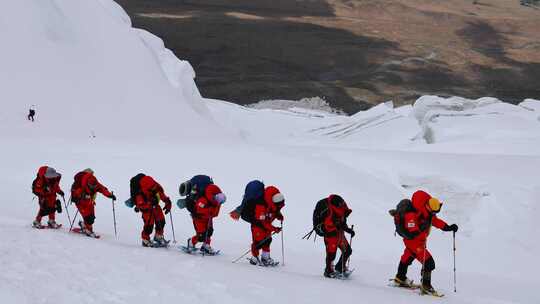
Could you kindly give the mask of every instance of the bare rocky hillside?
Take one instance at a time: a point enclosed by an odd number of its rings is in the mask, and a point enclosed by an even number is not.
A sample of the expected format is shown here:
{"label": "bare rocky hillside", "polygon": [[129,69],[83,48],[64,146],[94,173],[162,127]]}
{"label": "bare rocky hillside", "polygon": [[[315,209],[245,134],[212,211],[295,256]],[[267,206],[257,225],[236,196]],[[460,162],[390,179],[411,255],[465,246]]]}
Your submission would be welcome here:
{"label": "bare rocky hillside", "polygon": [[296,99],[313,96],[324,96],[334,106],[349,112],[368,107],[374,103],[391,99],[398,103],[407,103],[424,94],[457,95],[468,97],[494,96],[510,102],[517,102],[527,97],[540,98],[540,9],[520,5],[520,1],[504,0],[356,0],[175,0],[118,0],[131,16],[135,26],[147,29],[164,38],[166,45],[180,57],[189,60],[197,71],[197,82],[204,96],[229,100],[242,104],[252,103],[264,99]]}

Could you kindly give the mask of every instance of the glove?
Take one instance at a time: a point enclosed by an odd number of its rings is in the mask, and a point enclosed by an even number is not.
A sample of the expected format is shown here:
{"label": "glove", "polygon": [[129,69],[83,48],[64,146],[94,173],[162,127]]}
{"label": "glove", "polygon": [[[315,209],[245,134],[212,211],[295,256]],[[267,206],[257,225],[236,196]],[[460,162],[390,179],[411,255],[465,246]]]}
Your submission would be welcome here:
{"label": "glove", "polygon": [[62,213],[62,206],[60,200],[57,199],[55,203],[55,206],[56,212],[61,213]]}
{"label": "glove", "polygon": [[137,213],[141,210],[137,207],[134,207],[134,211]]}
{"label": "glove", "polygon": [[238,221],[240,217],[240,213],[239,213],[235,210],[234,210],[229,213],[229,214],[232,219],[236,221]]}
{"label": "glove", "polygon": [[114,201],[118,200],[117,199],[115,195],[113,194],[111,194],[110,198]]}
{"label": "glove", "polygon": [[351,237],[354,237],[355,236],[355,232],[354,230],[350,228],[347,228],[343,231],[345,231],[351,235]]}
{"label": "glove", "polygon": [[282,228],[280,227],[275,227],[274,225],[273,230],[273,232],[277,233],[281,232]]}
{"label": "glove", "polygon": [[171,205],[170,200],[163,208],[165,214],[167,214],[171,211],[172,203]]}
{"label": "glove", "polygon": [[58,193],[61,197],[64,197],[65,193],[61,190],[59,190]]}
{"label": "glove", "polygon": [[447,225],[441,230],[446,231],[450,231],[457,232],[458,230],[458,226],[455,224],[451,224],[453,225]]}

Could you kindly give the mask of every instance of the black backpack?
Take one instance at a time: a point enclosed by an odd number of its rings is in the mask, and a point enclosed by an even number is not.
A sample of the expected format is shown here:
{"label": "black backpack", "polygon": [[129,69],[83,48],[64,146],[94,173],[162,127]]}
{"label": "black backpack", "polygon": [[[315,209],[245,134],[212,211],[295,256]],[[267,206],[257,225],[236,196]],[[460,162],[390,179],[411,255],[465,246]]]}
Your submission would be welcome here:
{"label": "black backpack", "polygon": [[88,172],[80,171],[82,172],[78,172],[74,177],[74,181],[71,187],[71,201],[75,203],[78,203],[81,198],[81,197],[77,195],[77,190],[81,188],[82,186],[82,177]]}
{"label": "black backpack", "polygon": [[404,217],[406,213],[410,212],[414,212],[415,210],[412,204],[412,201],[408,199],[402,199],[397,205],[395,209],[389,210],[389,214],[394,217],[395,230],[397,234],[406,239],[412,239],[416,236],[405,228],[405,222]]}
{"label": "black backpack", "polygon": [[195,203],[198,198],[194,197],[196,196],[194,195],[189,194],[184,200],[185,208],[192,214],[194,213],[195,209]]}
{"label": "black backpack", "polygon": [[[144,175],[146,174],[140,173],[130,179],[130,199],[132,207],[135,205],[135,197],[139,194],[141,193],[140,184],[140,180],[147,175]],[[130,206],[127,204],[126,204],[126,205]]]}
{"label": "black backpack", "polygon": [[266,204],[263,197],[253,199],[247,200],[243,202],[243,207],[240,214],[241,218],[245,221],[249,223],[253,223],[254,222],[255,214],[255,207],[258,205],[262,205]]}
{"label": "black backpack", "polygon": [[38,176],[38,177],[35,178],[32,183],[32,193],[37,196],[41,195],[37,192],[37,182],[42,178]]}
{"label": "black backpack", "polygon": [[206,175],[196,175],[189,180],[180,184],[179,189],[179,194],[182,196],[186,196],[183,203],[185,208],[192,214],[194,213],[195,209],[195,203],[199,198],[204,196],[206,188],[211,184],[213,184],[212,178]]}
{"label": "black backpack", "polygon": [[254,219],[255,209],[256,205],[261,204],[265,204],[264,200],[264,196],[265,184],[258,180],[253,180],[247,184],[244,193],[243,199],[241,205],[241,210],[240,215],[243,220],[249,223],[252,223]]}
{"label": "black backpack", "polygon": [[324,230],[324,226],[323,224],[324,220],[327,216],[329,211],[328,206],[328,200],[329,199],[325,198],[317,202],[317,203],[313,212],[313,229],[317,234],[318,235],[322,237],[325,233]]}

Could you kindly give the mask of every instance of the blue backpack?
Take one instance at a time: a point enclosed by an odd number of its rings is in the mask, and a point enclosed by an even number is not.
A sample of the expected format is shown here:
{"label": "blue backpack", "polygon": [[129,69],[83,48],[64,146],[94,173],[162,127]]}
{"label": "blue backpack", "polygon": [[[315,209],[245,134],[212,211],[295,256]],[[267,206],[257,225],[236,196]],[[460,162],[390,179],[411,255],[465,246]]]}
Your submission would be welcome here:
{"label": "blue backpack", "polygon": [[203,196],[208,185],[213,184],[212,178],[206,175],[196,175],[189,180],[180,184],[179,191],[179,195],[187,197],[184,199],[179,199],[177,203],[179,208],[186,208],[190,213],[194,212],[195,201],[199,198]]}
{"label": "blue backpack", "polygon": [[247,184],[245,190],[241,206],[241,210],[240,215],[243,220],[249,223],[253,223],[255,207],[258,203],[264,202],[264,191],[265,187],[264,183],[258,180],[253,180]]}

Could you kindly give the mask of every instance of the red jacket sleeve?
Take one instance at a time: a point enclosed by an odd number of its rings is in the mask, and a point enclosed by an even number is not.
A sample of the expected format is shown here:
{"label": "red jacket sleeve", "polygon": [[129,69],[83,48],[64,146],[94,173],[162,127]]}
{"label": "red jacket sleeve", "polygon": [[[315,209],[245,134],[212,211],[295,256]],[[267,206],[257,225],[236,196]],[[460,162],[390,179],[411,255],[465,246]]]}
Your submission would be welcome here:
{"label": "red jacket sleeve", "polygon": [[112,195],[112,193],[104,186],[100,183],[98,183],[97,190],[97,192],[99,192],[103,194],[103,195],[107,197],[111,197]]}
{"label": "red jacket sleeve", "polygon": [[433,226],[440,229],[444,228],[447,224],[446,222],[440,219],[435,215],[433,215],[432,220],[432,226]]}
{"label": "red jacket sleeve", "polygon": [[217,217],[219,214],[221,206],[219,203],[218,205],[213,208],[213,213],[212,217]]}
{"label": "red jacket sleeve", "polygon": [[52,191],[53,190],[55,194],[61,192],[61,187],[60,189],[59,181],[56,181],[53,186],[52,189],[53,187]]}
{"label": "red jacket sleeve", "polygon": [[165,194],[163,188],[160,187],[159,191],[158,192],[159,197],[162,201],[166,203],[170,202],[170,198]]}

